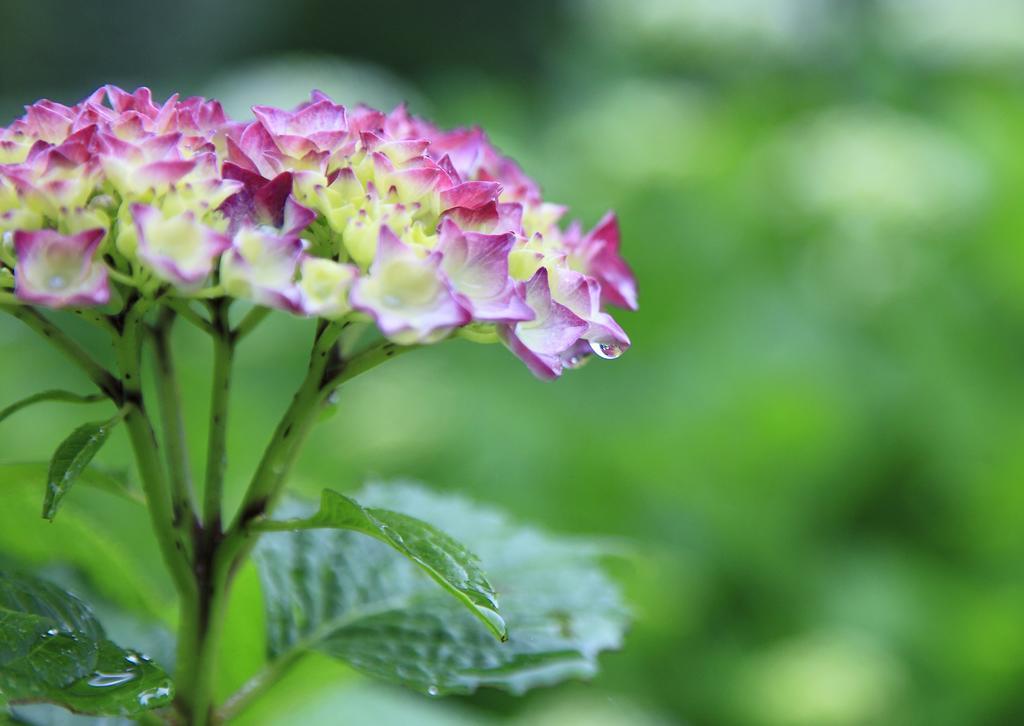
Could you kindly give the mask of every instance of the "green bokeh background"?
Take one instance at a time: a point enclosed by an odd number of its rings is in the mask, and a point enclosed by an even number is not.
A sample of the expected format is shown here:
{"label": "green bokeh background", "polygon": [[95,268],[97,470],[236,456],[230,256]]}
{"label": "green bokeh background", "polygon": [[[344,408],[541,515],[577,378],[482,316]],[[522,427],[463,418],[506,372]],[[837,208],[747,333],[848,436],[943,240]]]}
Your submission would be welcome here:
{"label": "green bokeh background", "polygon": [[[313,86],[344,100],[388,105],[407,98],[415,111],[446,125],[477,123],[588,225],[610,207],[620,214],[626,255],[638,274],[642,310],[619,316],[635,347],[617,363],[595,362],[553,384],[539,383],[501,347],[455,342],[405,357],[353,383],[313,437],[297,469],[297,490],[354,489],[369,477],[409,477],[490,502],[551,530],[613,537],[636,554],[614,564],[637,616],[624,652],[606,655],[599,678],[515,699],[498,694],[435,701],[370,684],[339,665],[312,657],[250,712],[245,723],[638,725],[649,724],[1000,724],[1024,721],[1024,257],[1020,244],[1024,215],[1024,4],[1010,0],[875,0],[580,0],[576,2],[206,2],[6,2],[0,5],[0,108],[9,119],[37,96],[72,102],[103,82],[219,96],[237,114],[253,103],[295,104]],[[234,501],[302,371],[311,326],[281,315],[245,343],[233,402],[229,481]],[[15,516],[11,496],[0,536],[6,556],[42,564],[58,560],[56,541],[86,556],[108,535],[135,560],[152,553],[145,530],[107,512],[108,530],[76,533]],[[0,403],[55,385],[83,386],[60,359],[12,320],[0,319]],[[48,405],[0,424],[0,461],[43,460],[76,423],[96,413]],[[226,689],[259,659],[259,587],[245,572],[234,604],[224,677]],[[183,330],[180,341],[195,452],[205,439],[207,341]],[[121,602],[117,581],[46,564],[46,570]],[[117,439],[100,458],[109,467],[128,467],[125,442]],[[165,613],[160,577],[149,572],[158,601],[140,607]],[[147,630],[136,618],[111,627],[127,633]],[[105,508],[85,494],[68,507]]]}

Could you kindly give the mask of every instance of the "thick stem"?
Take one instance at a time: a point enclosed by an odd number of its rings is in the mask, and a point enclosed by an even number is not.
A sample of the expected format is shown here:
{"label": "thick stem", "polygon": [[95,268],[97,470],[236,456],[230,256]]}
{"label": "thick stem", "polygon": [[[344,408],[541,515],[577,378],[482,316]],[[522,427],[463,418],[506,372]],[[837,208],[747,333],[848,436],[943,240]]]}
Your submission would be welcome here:
{"label": "thick stem", "polygon": [[[197,587],[188,561],[186,542],[181,531],[175,527],[175,520],[169,487],[161,464],[157,439],[143,400],[141,372],[141,356],[143,317],[150,304],[146,301],[137,301],[129,306],[121,323],[121,332],[116,345],[119,367],[121,371],[121,389],[124,403],[128,408],[125,421],[147,503],[152,524],[163,558],[178,591],[181,608],[179,629],[182,633],[196,630],[196,619],[194,609],[188,605],[197,600]],[[193,642],[187,639],[178,639],[178,664],[190,662]]]}
{"label": "thick stem", "polygon": [[211,396],[210,418],[204,495],[203,528],[211,538],[222,533],[221,506],[227,461],[227,423],[229,403],[231,369],[233,360],[234,346],[228,320],[229,306],[225,300],[211,304],[214,353]]}
{"label": "thick stem", "polygon": [[221,506],[226,465],[227,427],[231,372],[234,344],[229,325],[229,302],[220,300],[210,302],[211,318],[211,333],[214,346],[210,417],[202,523],[194,532],[195,555],[193,569],[196,590],[194,599],[183,605],[190,613],[179,635],[180,642],[187,643],[185,650],[186,657],[179,661],[179,684],[182,706],[189,724],[204,726],[213,718],[217,667],[223,623],[229,595],[231,569],[220,562],[219,554],[223,538]]}
{"label": "thick stem", "polygon": [[184,420],[181,409],[181,395],[171,343],[172,328],[175,320],[175,313],[169,308],[163,308],[153,331],[156,386],[160,407],[162,426],[166,448],[166,456],[172,492],[172,503],[175,525],[179,530],[190,532],[197,523],[193,500],[193,490],[190,459],[186,439]]}
{"label": "thick stem", "polygon": [[128,312],[123,322],[122,333],[117,345],[118,361],[121,372],[121,391],[123,403],[127,408],[125,420],[153,526],[164,559],[181,596],[191,595],[194,587],[187,560],[185,542],[174,526],[174,516],[169,489],[161,464],[157,439],[143,400],[141,381],[141,345],[142,319],[147,303],[141,302],[135,304]]}
{"label": "thick stem", "polygon": [[195,573],[197,590],[195,598],[188,605],[195,618],[188,621],[193,627],[179,631],[179,638],[190,642],[188,660],[179,662],[176,674],[183,711],[190,726],[205,726],[213,720],[216,680],[223,627],[230,591],[230,570],[219,562],[218,554],[221,538],[219,534],[209,539],[198,537]]}

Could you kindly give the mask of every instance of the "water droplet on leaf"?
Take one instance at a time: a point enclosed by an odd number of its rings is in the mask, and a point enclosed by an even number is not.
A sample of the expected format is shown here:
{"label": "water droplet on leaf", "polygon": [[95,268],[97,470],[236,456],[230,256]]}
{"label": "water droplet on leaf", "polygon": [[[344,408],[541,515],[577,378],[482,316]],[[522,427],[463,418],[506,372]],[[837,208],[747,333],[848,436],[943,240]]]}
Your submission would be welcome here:
{"label": "water droplet on leaf", "polygon": [[135,679],[137,675],[133,672],[107,673],[97,671],[88,682],[90,686],[98,688],[104,688],[122,685]]}

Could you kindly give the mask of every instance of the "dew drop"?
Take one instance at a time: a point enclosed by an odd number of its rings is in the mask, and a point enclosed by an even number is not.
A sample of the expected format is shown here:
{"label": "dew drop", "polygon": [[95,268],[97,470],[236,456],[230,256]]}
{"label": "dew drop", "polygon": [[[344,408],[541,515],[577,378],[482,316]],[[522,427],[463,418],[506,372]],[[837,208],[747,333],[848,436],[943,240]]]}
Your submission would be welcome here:
{"label": "dew drop", "polygon": [[52,290],[61,290],[65,288],[67,284],[66,278],[60,275],[52,275],[47,281],[47,287]]}
{"label": "dew drop", "polygon": [[590,345],[594,352],[601,357],[607,359],[615,359],[622,355],[623,351],[623,347],[614,343],[604,343],[591,341]]}
{"label": "dew drop", "polygon": [[430,685],[427,689],[427,694],[433,697],[438,696],[440,692],[439,688],[435,685]]}
{"label": "dew drop", "polygon": [[169,686],[160,686],[155,688],[149,689],[138,694],[138,701],[139,705],[145,708],[149,707],[155,703],[161,703],[169,701],[172,692]]}
{"label": "dew drop", "polygon": [[50,629],[46,631],[46,636],[53,637],[58,635],[59,631],[54,628]]}
{"label": "dew drop", "polygon": [[107,673],[96,671],[88,682],[90,686],[98,688],[116,687],[134,680],[137,675],[133,672]]}

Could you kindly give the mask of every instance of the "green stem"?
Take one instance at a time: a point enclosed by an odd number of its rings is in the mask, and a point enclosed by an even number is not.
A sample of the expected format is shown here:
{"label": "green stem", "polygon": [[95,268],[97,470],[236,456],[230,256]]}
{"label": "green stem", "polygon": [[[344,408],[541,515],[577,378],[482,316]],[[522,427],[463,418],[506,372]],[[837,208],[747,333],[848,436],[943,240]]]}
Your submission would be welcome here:
{"label": "green stem", "polygon": [[119,383],[113,374],[99,363],[77,343],[44,316],[32,307],[0,305],[0,309],[16,318],[47,340],[85,373],[94,384],[106,395],[115,401],[119,401],[121,396]]}
{"label": "green stem", "polygon": [[318,329],[306,376],[277,427],[274,434],[261,459],[232,526],[235,530],[269,511],[280,494],[281,486],[315,418],[314,414],[322,403],[325,396],[322,386],[326,371],[333,361],[334,346],[341,329],[331,325],[321,325]]}
{"label": "green stem", "polygon": [[166,456],[170,479],[175,526],[182,531],[189,532],[197,522],[193,501],[194,496],[190,461],[181,406],[181,393],[171,345],[172,329],[176,318],[172,309],[164,307],[153,330],[156,384],[165,444],[167,449]]}
{"label": "green stem", "polygon": [[194,630],[180,633],[180,637],[191,641],[190,652],[191,660],[180,662],[180,670],[187,679],[184,694],[189,724],[204,726],[213,718],[217,667],[223,624],[230,591],[230,569],[218,558],[223,537],[221,509],[227,457],[227,426],[234,341],[229,322],[229,300],[217,300],[209,302],[214,353],[210,415],[202,526],[196,531],[194,573],[197,590],[196,599],[188,605],[194,616]]}
{"label": "green stem", "polygon": [[253,331],[271,312],[269,308],[261,306],[257,306],[250,310],[238,324],[233,333],[234,340],[237,342]]}
{"label": "green stem", "polygon": [[336,342],[344,326],[322,323],[318,327],[306,375],[279,423],[259,463],[219,552],[220,564],[233,572],[240,566],[256,541],[256,536],[250,536],[247,525],[269,513],[279,498],[291,467],[316,418],[316,414],[324,403],[327,393],[322,384],[329,368],[337,363]]}
{"label": "green stem", "polygon": [[215,333],[213,337],[214,349],[210,419],[204,496],[203,527],[209,536],[220,535],[222,531],[221,506],[227,461],[227,424],[230,388],[230,380],[234,349],[229,323],[229,303],[225,301],[211,303],[212,323]]}
{"label": "green stem", "polygon": [[[194,609],[188,605],[196,600],[197,587],[188,560],[185,540],[181,532],[175,528],[173,508],[168,485],[161,463],[157,439],[146,409],[142,391],[141,357],[143,318],[150,305],[149,301],[137,300],[129,303],[121,323],[121,333],[116,342],[118,362],[121,372],[121,387],[124,404],[128,407],[125,421],[147,503],[151,521],[165,564],[170,572],[179,596],[181,607],[179,629],[183,632],[194,631],[196,627]],[[193,643],[190,639],[178,639],[178,663],[190,663]]]}
{"label": "green stem", "polygon": [[182,317],[187,320],[196,327],[211,336],[216,334],[214,326],[191,307],[191,301],[183,299],[165,298],[164,303]]}
{"label": "green stem", "polygon": [[169,489],[160,460],[158,442],[144,402],[141,383],[141,352],[143,317],[149,305],[147,301],[140,301],[131,306],[126,314],[117,347],[118,361],[121,372],[121,392],[123,403],[127,408],[125,420],[154,529],[165,562],[180,593],[184,595],[191,593],[194,587],[185,553],[185,542],[174,526],[174,518]]}
{"label": "green stem", "polygon": [[258,539],[259,533],[252,531],[249,525],[271,512],[282,493],[292,466],[316,419],[316,415],[330,394],[343,383],[398,355],[416,347],[398,345],[388,341],[381,342],[347,361],[339,357],[335,344],[347,324],[339,326],[321,326],[315,341],[307,374],[280,422],[252,480],[237,514],[226,535],[220,555],[232,571],[238,568]]}
{"label": "green stem", "polygon": [[230,570],[218,563],[218,547],[215,543],[210,549],[200,552],[195,573],[198,588],[196,597],[191,602],[190,610],[194,615],[194,628],[181,630],[178,637],[190,640],[189,660],[179,662],[176,677],[182,709],[190,726],[205,726],[212,721],[215,709],[214,701],[223,628],[230,592]]}
{"label": "green stem", "polygon": [[234,694],[227,700],[219,710],[220,720],[227,722],[239,715],[290,671],[293,667],[308,651],[296,648],[291,650],[285,655],[270,662],[252,677]]}

